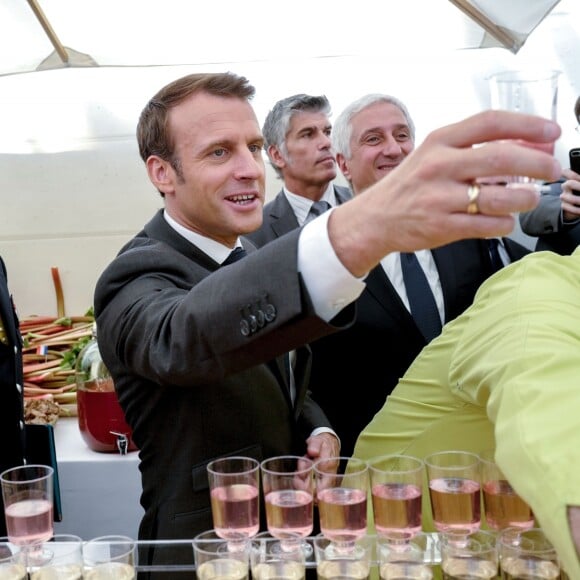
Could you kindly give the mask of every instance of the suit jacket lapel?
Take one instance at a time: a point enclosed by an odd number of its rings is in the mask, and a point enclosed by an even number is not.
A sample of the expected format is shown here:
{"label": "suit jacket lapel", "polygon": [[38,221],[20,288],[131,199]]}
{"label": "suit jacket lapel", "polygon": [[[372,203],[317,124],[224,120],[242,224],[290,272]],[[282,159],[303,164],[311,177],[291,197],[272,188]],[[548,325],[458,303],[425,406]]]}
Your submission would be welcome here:
{"label": "suit jacket lapel", "polygon": [[447,323],[447,314],[450,310],[449,305],[455,302],[458,299],[456,294],[458,286],[455,265],[455,259],[462,259],[453,255],[453,246],[444,246],[431,251],[438,271],[444,301],[445,321]]}
{"label": "suit jacket lapel", "polygon": [[334,186],[334,192],[339,205],[347,201],[353,197],[352,193],[349,188],[344,187]]}
{"label": "suit jacket lapel", "polygon": [[269,216],[272,229],[278,238],[289,232],[299,227],[299,225],[294,213],[294,212],[282,190],[272,202],[270,209]]}
{"label": "suit jacket lapel", "polygon": [[296,349],[296,358],[293,370],[296,393],[296,397],[294,403],[294,414],[296,420],[301,412],[306,395],[308,391],[307,387],[309,382],[311,366],[312,361],[311,356],[312,352],[309,346],[307,345]]}
{"label": "suit jacket lapel", "polygon": [[366,285],[366,292],[375,299],[382,308],[390,314],[401,327],[411,325],[419,332],[411,315],[385,273],[381,265],[379,265],[371,270],[365,281]]}

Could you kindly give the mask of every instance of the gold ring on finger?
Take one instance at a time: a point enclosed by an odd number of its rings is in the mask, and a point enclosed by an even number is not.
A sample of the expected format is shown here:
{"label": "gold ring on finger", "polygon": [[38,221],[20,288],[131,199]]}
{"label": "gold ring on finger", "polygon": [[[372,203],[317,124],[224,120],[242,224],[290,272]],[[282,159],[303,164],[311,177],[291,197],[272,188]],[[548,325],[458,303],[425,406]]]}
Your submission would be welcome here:
{"label": "gold ring on finger", "polygon": [[472,215],[480,213],[478,202],[478,198],[481,190],[479,185],[475,183],[469,185],[467,192],[468,200],[467,213]]}

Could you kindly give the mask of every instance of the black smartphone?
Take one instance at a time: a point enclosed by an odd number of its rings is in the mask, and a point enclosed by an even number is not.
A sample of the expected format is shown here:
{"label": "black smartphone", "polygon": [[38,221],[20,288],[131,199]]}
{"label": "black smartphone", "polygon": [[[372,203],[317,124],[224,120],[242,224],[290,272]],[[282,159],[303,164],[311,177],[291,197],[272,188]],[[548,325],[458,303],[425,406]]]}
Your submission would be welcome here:
{"label": "black smartphone", "polygon": [[579,174],[580,174],[580,147],[570,149],[569,154],[570,169]]}

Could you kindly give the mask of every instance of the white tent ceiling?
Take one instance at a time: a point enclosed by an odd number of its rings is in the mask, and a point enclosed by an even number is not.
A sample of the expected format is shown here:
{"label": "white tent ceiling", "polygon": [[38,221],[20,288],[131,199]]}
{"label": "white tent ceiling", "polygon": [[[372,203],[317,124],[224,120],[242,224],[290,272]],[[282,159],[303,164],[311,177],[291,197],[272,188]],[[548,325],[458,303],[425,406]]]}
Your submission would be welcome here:
{"label": "white tent ceiling", "polygon": [[[230,0],[214,3],[178,0],[0,0],[0,153],[30,153],[85,150],[102,141],[134,140],[134,129],[139,111],[151,95],[163,84],[183,74],[208,70],[230,70],[246,75],[258,90],[254,104],[260,119],[275,100],[295,92],[326,93],[336,111],[366,92],[389,92],[405,100],[416,119],[419,138],[434,128],[487,106],[485,79],[490,73],[527,64],[561,70],[560,100],[566,117],[570,115],[570,101],[580,94],[580,1],[572,0],[354,0],[342,2],[299,0],[278,6],[270,0],[257,0],[251,4]],[[516,55],[505,48],[464,49],[499,44],[454,4],[477,4],[493,22],[522,39],[532,32]],[[40,9],[58,44],[62,46],[69,61],[63,62],[32,8]]]}
{"label": "white tent ceiling", "polygon": [[[250,4],[234,0],[223,0],[216,3],[181,0],[42,0],[2,0],[0,7],[0,75],[32,71],[43,67],[96,65],[116,66],[188,65],[210,63],[260,61],[291,57],[320,57],[352,55],[388,55],[394,50],[416,51],[471,48],[491,44],[482,28],[464,14],[480,8],[482,19],[499,25],[495,32],[505,35],[510,32],[522,42],[559,0],[392,0],[354,0],[338,3],[327,1],[295,0],[286,4],[276,4],[268,0],[257,0]],[[558,9],[559,14],[566,14],[569,8]]]}

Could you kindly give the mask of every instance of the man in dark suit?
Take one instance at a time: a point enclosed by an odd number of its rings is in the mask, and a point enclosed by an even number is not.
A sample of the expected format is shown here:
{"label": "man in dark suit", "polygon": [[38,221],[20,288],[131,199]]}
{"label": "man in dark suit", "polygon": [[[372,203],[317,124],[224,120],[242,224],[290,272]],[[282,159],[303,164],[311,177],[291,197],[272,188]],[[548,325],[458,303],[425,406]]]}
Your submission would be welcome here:
{"label": "man in dark suit", "polygon": [[[24,439],[25,433],[23,407],[22,341],[20,335],[18,321],[7,283],[7,274],[4,262],[0,256],[0,440],[1,444],[0,455],[0,473],[7,469],[24,464]],[[0,495],[0,504],[2,508],[2,517],[0,521],[0,535],[6,535],[6,530],[2,498]]]}
{"label": "man in dark suit", "polygon": [[351,198],[350,189],[332,184],[337,174],[335,157],[331,141],[330,104],[327,97],[297,94],[278,101],[267,115],[262,130],[265,142],[264,148],[277,175],[284,183],[283,187],[273,200],[265,205],[263,212],[263,224],[256,232],[247,235],[258,247],[306,223],[318,214]]}
{"label": "man in dark suit", "polygon": [[[433,336],[423,332],[410,302],[409,286],[417,283],[404,278],[399,253],[392,253],[367,275],[365,290],[357,301],[357,322],[346,330],[311,343],[313,354],[310,387],[313,397],[325,411],[341,440],[342,454],[350,455],[360,431],[367,425],[414,359]],[[350,104],[337,119],[333,131],[333,140],[340,168],[350,184],[356,196],[394,170],[414,149],[415,127],[405,105],[394,97],[372,93]],[[422,250],[415,253],[429,285],[421,295],[431,291],[435,301],[438,326],[433,334],[438,334],[442,324],[454,319],[468,307],[481,283],[501,265],[493,266],[485,241],[472,239],[452,243],[433,250]],[[505,263],[523,256],[529,251],[512,240],[504,239],[498,249],[499,259]]]}
{"label": "man in dark suit", "polygon": [[[291,377],[285,370],[285,353],[354,322],[354,302],[364,287],[363,277],[388,252],[437,245],[470,235],[496,235],[512,225],[511,212],[530,209],[536,201],[534,192],[482,186],[472,202],[465,193],[475,177],[489,173],[488,164],[472,154],[472,143],[486,141],[503,174],[531,174],[547,180],[560,173],[559,163],[540,151],[519,152],[516,165],[500,155],[494,139],[524,138],[533,141],[555,140],[561,132],[556,124],[541,119],[492,110],[436,133],[396,180],[379,184],[366,192],[364,202],[352,199],[258,250],[242,236],[261,226],[264,195],[263,137],[249,101],[255,91],[245,78],[229,73],[191,75],[177,80],[158,91],[142,112],[137,131],[139,146],[150,180],[161,193],[165,207],[120,252],[99,278],[94,294],[100,351],[112,376],[140,454],[143,492],[140,500],[145,510],[139,533],[140,539],[189,538],[212,525],[206,466],[211,459],[230,454],[264,457],[297,452],[313,459],[337,454],[339,445],[324,414],[305,392],[308,361],[299,361]],[[425,182],[422,168],[433,157],[446,176]],[[247,249],[248,257],[228,265],[229,255],[237,246]],[[388,233],[396,225],[399,234],[396,239]],[[433,209],[427,213],[420,208],[425,202]]]}

